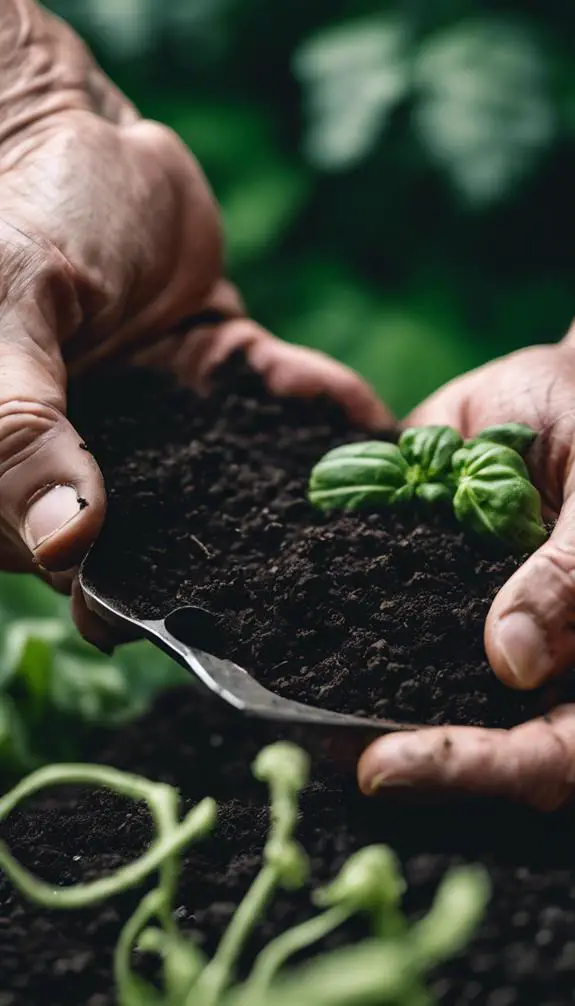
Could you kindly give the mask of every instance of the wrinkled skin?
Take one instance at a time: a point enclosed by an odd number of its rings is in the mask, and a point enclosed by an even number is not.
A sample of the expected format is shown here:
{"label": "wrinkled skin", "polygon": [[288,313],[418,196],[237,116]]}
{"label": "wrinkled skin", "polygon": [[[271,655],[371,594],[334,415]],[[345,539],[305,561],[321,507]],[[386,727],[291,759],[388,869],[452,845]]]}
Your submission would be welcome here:
{"label": "wrinkled skin", "polygon": [[[540,433],[528,456],[532,478],[541,492],[547,517],[558,519],[551,537],[511,578],[496,596],[485,626],[485,647],[491,665],[501,680],[514,689],[533,689],[575,665],[575,325],[560,346],[530,348],[492,363],[449,384],[413,412],[408,421],[410,425],[445,424],[454,426],[468,438],[487,426],[514,420],[529,425]],[[359,783],[366,794],[400,788],[503,795],[545,809],[554,809],[572,798],[575,782],[575,705],[559,707],[549,716],[508,731],[458,727],[435,727],[380,739],[365,752],[359,766]]]}
{"label": "wrinkled skin", "polygon": [[[245,317],[240,297],[221,275],[221,244],[216,206],[198,164],[171,131],[144,120],[105,77],[74,33],[29,0],[1,0],[0,21],[0,569],[36,570],[59,589],[73,589],[73,610],[81,631],[98,646],[109,646],[107,631],[85,609],[74,581],[74,568],[102,526],[106,493],[96,460],[78,447],[82,436],[66,420],[66,378],[117,360],[166,367],[199,390],[206,390],[214,367],[240,346],[275,394],[329,394],[344,405],[353,420],[375,430],[391,420],[366,383],[338,363],[313,351],[285,345]],[[452,424],[467,436],[487,425],[513,420],[530,424],[543,433],[531,456],[532,471],[551,514],[560,514],[555,534],[500,591],[486,626],[486,649],[495,672],[512,687],[531,687],[563,671],[575,658],[575,479],[573,440],[575,417],[575,333],[561,347],[527,350],[454,382],[414,412],[409,424]],[[550,809],[570,797],[575,773],[575,707],[563,707],[548,718],[506,732],[461,728],[436,728],[377,741],[364,755],[359,766],[360,785],[368,793],[399,786],[502,793]]]}
{"label": "wrinkled skin", "polygon": [[[272,392],[311,395],[326,391],[343,404],[353,419],[376,427],[389,421],[371,389],[348,369],[316,352],[283,344],[245,317],[240,296],[221,276],[221,244],[217,208],[199,166],[175,134],[163,126],[142,120],[133,106],[106,79],[76,34],[30,0],[3,0],[0,15],[0,409],[0,568],[23,571],[34,568],[60,589],[71,588],[75,567],[99,530],[105,514],[105,487],[95,459],[79,448],[82,437],[66,420],[66,374],[79,374],[115,360],[166,367],[199,390],[206,390],[211,370],[237,348],[243,347],[252,366],[263,374]],[[77,624],[88,638],[105,647],[108,641],[100,623],[89,615],[76,588],[73,603]]]}

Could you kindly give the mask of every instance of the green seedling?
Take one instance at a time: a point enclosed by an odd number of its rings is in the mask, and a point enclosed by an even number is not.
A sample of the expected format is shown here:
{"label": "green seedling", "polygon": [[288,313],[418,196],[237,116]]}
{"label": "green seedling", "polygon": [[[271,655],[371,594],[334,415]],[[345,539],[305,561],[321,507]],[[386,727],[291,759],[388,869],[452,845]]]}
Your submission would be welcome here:
{"label": "green seedling", "polygon": [[547,535],[542,521],[540,495],[530,481],[525,462],[516,451],[508,447],[486,441],[477,441],[473,446],[460,450],[455,454],[452,462],[457,482],[457,487],[453,501],[453,506],[456,517],[479,533],[494,536],[521,552],[536,550],[546,539]]}
{"label": "green seedling", "polygon": [[312,470],[309,485],[309,498],[313,505],[324,510],[338,509],[353,510],[366,506],[379,506],[396,505],[409,499],[414,492],[408,477],[409,467],[398,446],[387,442],[369,441],[364,443],[343,445],[328,452]]}
{"label": "green seedling", "polygon": [[447,426],[410,427],[404,431],[399,440],[399,447],[412,472],[411,478],[420,484],[446,481],[449,476],[452,455],[463,445],[463,439],[457,431]]}
{"label": "green seedling", "polygon": [[487,441],[509,447],[521,455],[525,455],[536,438],[536,432],[529,426],[518,423],[507,423],[488,427],[484,429],[475,437],[467,441],[467,446],[472,446],[477,442]]}
{"label": "green seedling", "polygon": [[[282,934],[259,953],[248,979],[238,985],[235,978],[236,966],[250,936],[263,918],[276,890],[300,888],[307,882],[307,856],[295,840],[300,793],[308,781],[309,758],[291,743],[278,743],[263,750],[253,764],[254,775],[269,788],[271,822],[262,867],[236,911],[211,961],[178,930],[175,913],[182,852],[191,844],[206,838],[216,824],[216,805],[208,798],[180,819],[178,793],[174,788],[101,766],[62,765],[38,770],[0,800],[0,822],[23,801],[46,787],[65,784],[85,784],[103,787],[128,798],[148,804],[156,834],[148,850],[137,860],[99,881],[60,888],[47,884],[24,869],[0,842],[0,867],[25,897],[48,908],[86,908],[135,887],[155,874],[158,879],[123,928],[115,951],[114,966],[117,1006],[279,1006],[430,1006],[434,1002],[425,985],[428,971],[465,947],[482,917],[489,895],[486,875],[479,868],[458,868],[446,875],[428,914],[410,927],[400,905],[405,885],[396,856],[384,845],[364,848],[350,858],[334,881],[316,893],[313,899],[320,912]],[[360,944],[320,955],[305,965],[289,965],[294,954],[308,950],[330,933],[358,914],[366,917],[372,934]],[[159,986],[149,984],[133,969],[133,950],[154,954],[162,966]]]}
{"label": "green seedling", "polygon": [[487,428],[465,443],[457,431],[447,426],[431,426],[406,429],[396,445],[374,441],[345,445],[328,452],[315,466],[310,475],[308,497],[313,505],[323,510],[396,507],[417,499],[431,506],[449,503],[459,521],[479,533],[494,536],[518,552],[534,551],[547,537],[542,520],[540,495],[531,482],[523,457],[537,434],[524,424],[512,423]]}

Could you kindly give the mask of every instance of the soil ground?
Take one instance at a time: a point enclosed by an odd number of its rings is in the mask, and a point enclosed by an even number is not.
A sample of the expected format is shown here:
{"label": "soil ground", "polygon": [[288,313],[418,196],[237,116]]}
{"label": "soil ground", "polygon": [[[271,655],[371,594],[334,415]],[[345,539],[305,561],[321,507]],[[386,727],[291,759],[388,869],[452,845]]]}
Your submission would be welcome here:
{"label": "soil ground", "polygon": [[[465,534],[444,514],[322,516],[305,503],[305,481],[311,465],[330,447],[361,436],[330,403],[279,401],[267,396],[257,379],[235,360],[221,375],[213,396],[203,401],[159,378],[143,374],[109,379],[103,398],[101,381],[71,389],[72,418],[103,467],[110,494],[110,515],[99,547],[98,579],[118,601],[146,616],[162,615],[181,603],[201,604],[213,614],[200,643],[240,662],[269,687],[285,695],[339,710],[420,722],[450,722],[510,726],[547,706],[551,696],[539,693],[526,697],[503,689],[490,672],[483,653],[482,627],[490,602],[518,561]],[[492,803],[455,802],[441,809],[360,798],[353,783],[325,774],[317,777],[303,799],[300,838],[312,856],[313,884],[332,876],[352,850],[377,840],[391,843],[402,859],[409,884],[407,907],[415,915],[425,910],[445,869],[461,861],[484,862],[493,880],[493,899],[480,933],[467,953],[434,976],[433,987],[443,1004],[563,1006],[575,1000],[575,815],[570,812],[548,818]],[[178,912],[183,926],[212,948],[256,868],[266,828],[265,793],[250,779],[249,764],[258,747],[272,736],[208,704],[189,688],[163,697],[144,720],[111,739],[98,755],[105,762],[177,784],[187,805],[210,793],[221,804],[217,836],[186,856]],[[46,913],[27,906],[3,880],[0,885],[0,1006],[112,1006],[110,955],[120,922],[134,899],[131,895],[89,913]],[[138,854],[149,835],[145,811],[105,794],[52,793],[12,817],[2,835],[25,864],[58,884],[95,876]],[[278,931],[309,913],[308,893],[280,896],[247,957]]]}

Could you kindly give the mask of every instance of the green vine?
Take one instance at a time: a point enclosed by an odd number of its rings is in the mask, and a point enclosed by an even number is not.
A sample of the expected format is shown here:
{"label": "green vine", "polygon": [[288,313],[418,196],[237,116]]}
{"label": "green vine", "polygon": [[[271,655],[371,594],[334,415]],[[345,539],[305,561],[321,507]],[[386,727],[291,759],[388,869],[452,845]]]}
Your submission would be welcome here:
{"label": "green vine", "polygon": [[[313,897],[320,913],[276,938],[260,953],[246,982],[235,983],[236,966],[251,934],[264,915],[277,889],[299,889],[307,883],[308,863],[304,850],[295,842],[299,797],[309,778],[308,757],[291,743],[278,743],[264,749],[253,764],[254,775],[269,787],[271,822],[260,871],[236,911],[212,960],[206,960],[197,947],[178,930],[174,913],[182,852],[191,844],[208,836],[216,822],[216,804],[208,798],[179,820],[179,796],[174,788],[102,766],[62,765],[40,769],[0,799],[0,821],[4,820],[23,800],[47,787],[65,784],[97,785],[149,806],[156,834],[147,851],[139,859],[101,880],[59,889],[32,875],[15,860],[4,843],[0,843],[0,867],[26,898],[47,908],[86,908],[142,883],[150,874],[157,874],[157,885],[145,895],[121,932],[113,960],[118,1006],[270,1006],[352,1006],[371,1003],[423,1006],[432,1002],[424,982],[428,970],[464,947],[481,918],[489,895],[486,874],[478,868],[459,868],[446,875],[428,915],[410,927],[402,911],[401,900],[405,886],[396,857],[386,846],[370,846],[351,857],[333,882]],[[355,915],[365,915],[373,935],[355,947],[323,954],[304,966],[285,967],[294,955],[311,947]],[[134,971],[133,949],[156,955],[163,966],[159,991]]]}

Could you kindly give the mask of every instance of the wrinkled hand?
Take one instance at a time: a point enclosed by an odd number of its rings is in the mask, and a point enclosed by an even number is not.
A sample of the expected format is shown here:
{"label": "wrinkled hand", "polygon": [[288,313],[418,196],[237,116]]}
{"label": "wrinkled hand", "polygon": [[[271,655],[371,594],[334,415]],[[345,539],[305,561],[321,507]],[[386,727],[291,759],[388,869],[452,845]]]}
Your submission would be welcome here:
{"label": "wrinkled hand", "polygon": [[[96,460],[80,449],[81,437],[66,419],[66,374],[78,374],[114,359],[167,366],[198,388],[205,388],[211,370],[233,350],[241,347],[275,393],[329,393],[343,404],[355,420],[372,426],[386,422],[386,413],[369,388],[344,367],[318,353],[285,345],[243,317],[241,298],[221,277],[221,253],[217,209],[197,162],[170,129],[142,120],[131,104],[106,79],[74,32],[30,0],[3,0],[0,15],[0,467],[0,568],[23,571],[42,568],[55,585],[69,585],[70,575],[57,576],[77,564],[97,534],[105,514],[105,491]],[[76,597],[76,616],[87,635],[91,635],[88,616]]]}
{"label": "wrinkled hand", "polygon": [[[547,517],[559,518],[549,539],[511,578],[497,595],[486,622],[485,647],[491,666],[500,679],[514,689],[533,689],[575,665],[575,323],[564,342],[556,346],[531,348],[499,360],[449,384],[417,409],[409,419],[409,425],[444,424],[455,426],[466,438],[490,425],[512,421],[524,422],[539,432],[528,459],[533,480],[541,492]],[[366,793],[384,792],[387,786],[498,794],[524,801],[542,809],[554,809],[569,799],[575,790],[575,704],[556,709],[551,715],[507,731],[457,727],[436,727],[380,739],[365,752],[359,766],[360,785]]]}

